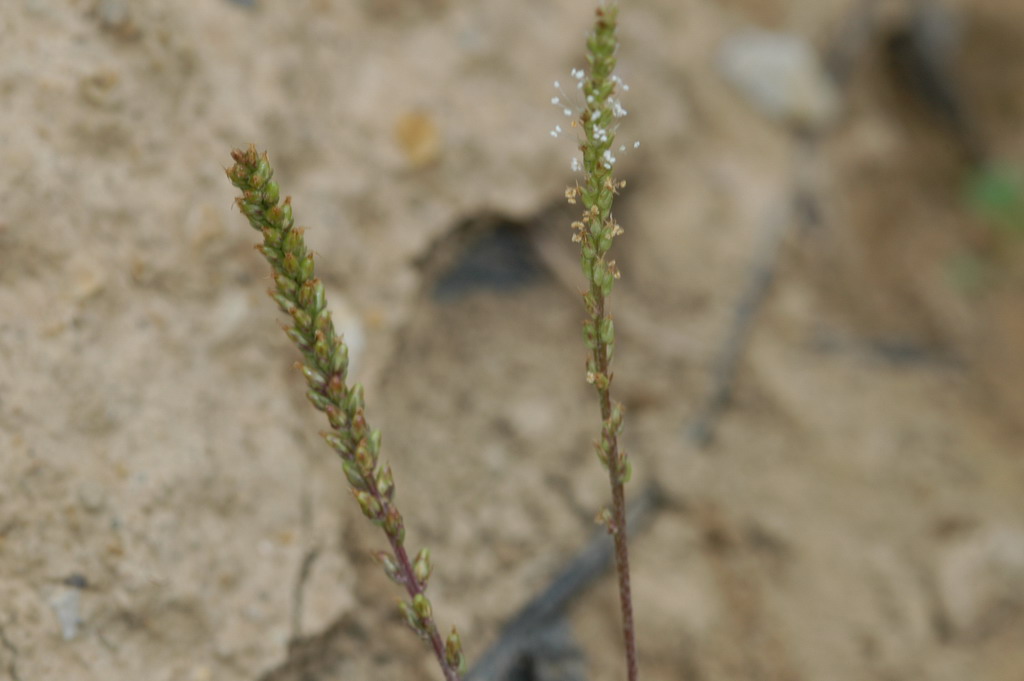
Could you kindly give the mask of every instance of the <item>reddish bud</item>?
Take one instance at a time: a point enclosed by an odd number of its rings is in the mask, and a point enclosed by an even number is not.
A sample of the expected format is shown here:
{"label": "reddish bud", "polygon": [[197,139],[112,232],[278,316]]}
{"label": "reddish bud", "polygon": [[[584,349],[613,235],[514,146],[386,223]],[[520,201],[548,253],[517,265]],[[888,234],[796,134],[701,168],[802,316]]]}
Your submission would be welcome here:
{"label": "reddish bud", "polygon": [[388,505],[383,522],[383,527],[388,536],[400,543],[404,542],[405,534],[404,522],[398,510],[392,505]]}
{"label": "reddish bud", "polygon": [[336,373],[329,377],[326,387],[327,394],[333,402],[338,403],[344,401],[346,387],[345,387],[342,375]]}

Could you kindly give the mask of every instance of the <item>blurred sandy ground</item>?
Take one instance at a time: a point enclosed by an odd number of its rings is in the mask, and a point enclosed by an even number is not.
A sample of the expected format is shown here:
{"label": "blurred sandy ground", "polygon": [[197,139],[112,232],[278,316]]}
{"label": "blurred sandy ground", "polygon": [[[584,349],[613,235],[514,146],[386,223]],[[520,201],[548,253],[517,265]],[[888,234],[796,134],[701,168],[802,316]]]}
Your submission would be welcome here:
{"label": "blurred sandy ground", "polygon": [[[603,473],[588,449],[598,423],[584,370],[569,232],[542,231],[571,176],[572,141],[547,135],[562,118],[547,102],[581,59],[590,2],[303,1],[286,3],[10,0],[0,5],[0,632],[0,677],[27,680],[435,678],[431,659],[390,608],[398,593],[367,557],[383,541],[359,519],[309,406],[266,289],[267,274],[222,173],[232,146],[266,147],[315,249],[336,317],[352,342],[375,425],[382,427],[413,549],[429,543],[437,565],[431,593],[442,626],[457,623],[472,659],[584,541],[605,496]],[[620,160],[630,186],[620,203],[619,394],[630,409],[626,435],[639,482],[657,476],[673,504],[633,546],[643,674],[650,679],[1018,679],[1024,664],[1024,465],[1021,458],[1021,247],[962,199],[972,170],[954,130],[912,91],[889,49],[913,12],[903,3],[882,1],[834,115],[807,140],[792,118],[765,115],[721,76],[722,41],[752,29],[775,31],[828,55],[858,9],[850,2],[652,0],[623,7],[621,69],[630,89],[622,138],[642,145]],[[1024,7],[1012,0],[948,3],[964,35],[952,68],[991,158],[1013,168],[1024,166]],[[458,225],[499,219],[526,224],[543,272],[512,292],[482,286],[446,302],[434,299],[435,259],[459,259]],[[685,436],[712,387],[717,357],[765,245],[777,244],[776,275],[737,367],[733,401],[703,450]],[[612,581],[604,581],[573,610],[574,627],[596,681],[622,677]],[[793,196],[810,197],[814,220],[791,208]],[[963,257],[982,277],[957,278]]]}

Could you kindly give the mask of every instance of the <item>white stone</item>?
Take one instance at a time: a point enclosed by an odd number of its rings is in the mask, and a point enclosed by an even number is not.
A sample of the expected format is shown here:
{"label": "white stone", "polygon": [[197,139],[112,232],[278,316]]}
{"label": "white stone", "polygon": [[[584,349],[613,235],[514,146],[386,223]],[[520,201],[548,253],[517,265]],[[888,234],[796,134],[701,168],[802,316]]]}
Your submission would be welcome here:
{"label": "white stone", "polygon": [[839,111],[839,95],[836,87],[825,71],[812,47],[804,39],[791,34],[754,30],[747,30],[728,37],[719,48],[717,63],[721,74],[753,107],[766,116],[778,122],[819,129],[834,120]]}

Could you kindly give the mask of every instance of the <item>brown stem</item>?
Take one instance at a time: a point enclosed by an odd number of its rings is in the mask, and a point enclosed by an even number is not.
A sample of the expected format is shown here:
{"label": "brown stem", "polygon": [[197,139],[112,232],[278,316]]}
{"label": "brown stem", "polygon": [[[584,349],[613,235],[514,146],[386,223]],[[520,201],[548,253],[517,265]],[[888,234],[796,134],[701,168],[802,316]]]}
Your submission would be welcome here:
{"label": "brown stem", "polygon": [[[627,673],[628,681],[638,681],[638,667],[631,590],[624,483],[621,479],[620,468],[620,455],[617,434],[614,430],[604,426],[602,435],[609,440],[608,465],[609,479],[612,491],[612,522],[610,528],[615,547],[615,557],[624,642],[626,651]],[[606,343],[598,339],[594,354],[598,369],[608,379],[608,383],[603,389],[599,389],[601,415],[603,423],[608,424],[612,414],[610,359]],[[594,317],[596,323],[605,316],[605,298],[595,285],[592,289],[597,304]]]}
{"label": "brown stem", "polygon": [[[419,594],[425,594],[425,588],[416,577],[412,563],[404,546],[404,542],[398,537],[388,531],[387,536],[397,564],[402,581],[411,600]],[[432,648],[445,677],[446,681],[460,681],[459,671],[449,664],[445,652],[445,644],[432,617],[422,619]],[[380,505],[382,518],[392,503],[380,492],[373,476],[366,476],[366,482],[368,491]]]}
{"label": "brown stem", "polygon": [[615,525],[614,537],[616,565],[618,578],[620,607],[623,619],[622,623],[626,654],[628,677],[629,681],[638,681],[638,668],[635,639],[635,630],[633,616],[626,523],[624,485],[614,480],[614,474],[609,474],[612,479],[613,503],[613,521]]}

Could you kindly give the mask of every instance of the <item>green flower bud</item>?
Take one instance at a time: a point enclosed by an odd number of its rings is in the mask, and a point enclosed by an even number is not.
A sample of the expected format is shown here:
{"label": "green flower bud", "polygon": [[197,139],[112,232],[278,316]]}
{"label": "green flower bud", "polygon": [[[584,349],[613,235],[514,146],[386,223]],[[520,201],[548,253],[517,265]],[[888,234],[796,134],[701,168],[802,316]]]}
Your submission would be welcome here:
{"label": "green flower bud", "polygon": [[254,246],[268,261],[276,270],[279,265],[283,257],[282,253],[279,248],[264,244],[259,245]]}
{"label": "green flower bud", "polygon": [[387,576],[394,582],[400,585],[404,585],[405,581],[398,565],[391,554],[384,551],[377,551],[372,554],[375,559],[382,565]]}
{"label": "green flower bud", "polygon": [[309,314],[302,309],[298,307],[293,306],[289,311],[295,322],[295,326],[305,331],[310,331],[312,326],[312,320]]}
{"label": "green flower bud", "polygon": [[308,345],[306,334],[300,329],[296,327],[285,328],[286,334],[292,342],[301,348]]}
{"label": "green flower bud", "polygon": [[614,401],[613,400],[611,412],[608,423],[608,427],[609,431],[617,435],[621,432],[622,426],[624,408],[620,402]]}
{"label": "green flower bud", "polygon": [[307,254],[300,264],[299,270],[300,280],[304,282],[313,278],[314,272],[314,262],[312,254]]}
{"label": "green flower bud", "polygon": [[289,230],[284,235],[282,241],[282,250],[287,253],[293,254],[298,259],[303,258],[306,250],[303,235],[301,230]]}
{"label": "green flower bud", "polygon": [[380,451],[382,436],[380,429],[372,429],[369,434],[367,441],[370,452],[376,458]]}
{"label": "green flower bud", "polygon": [[342,465],[345,476],[351,486],[358,491],[368,491],[368,487],[365,479],[357,466],[350,461],[342,459]]}
{"label": "green flower bud", "polygon": [[358,410],[363,409],[363,386],[357,383],[351,387],[348,394],[345,399],[345,406],[346,410],[353,414]]}
{"label": "green flower bud", "polygon": [[325,335],[329,332],[333,332],[333,325],[330,312],[323,308],[317,309],[313,304],[308,307],[314,315],[313,328],[317,331],[324,333]]}
{"label": "green flower bud", "polygon": [[465,674],[466,662],[462,651],[461,640],[456,628],[453,626],[451,632],[447,638],[445,644],[445,660],[449,667],[456,670],[461,674]]}
{"label": "green flower bud", "polygon": [[264,189],[264,202],[270,204],[277,204],[280,197],[279,187],[277,183],[272,181],[267,183]]}
{"label": "green flower bud", "polygon": [[302,372],[311,388],[316,389],[321,389],[325,387],[327,378],[324,375],[315,369],[303,364],[299,364],[300,369]]}
{"label": "green flower bud", "polygon": [[256,186],[263,186],[272,177],[273,173],[268,154],[264,153],[259,159],[255,171],[250,179],[250,183]]}
{"label": "green flower bud", "polygon": [[631,460],[623,453],[620,458],[620,463],[618,469],[618,481],[623,484],[627,483],[631,480],[632,474],[632,467]]}
{"label": "green flower bud", "polygon": [[425,587],[433,569],[430,558],[430,553],[429,549],[424,547],[418,552],[413,565],[413,573],[421,587]]}
{"label": "green flower bud", "polygon": [[399,543],[404,542],[405,534],[404,522],[398,510],[394,506],[389,505],[383,521],[383,527],[387,535]]}
{"label": "green flower bud", "polygon": [[279,293],[290,297],[294,296],[298,288],[294,281],[290,278],[280,273],[275,273],[273,277],[276,286]]}
{"label": "green flower bud", "polygon": [[416,634],[425,639],[428,638],[428,633],[424,628],[418,616],[413,608],[409,603],[402,601],[399,605],[403,618],[406,623]]}
{"label": "green flower bud", "polygon": [[271,291],[270,294],[278,306],[281,311],[290,314],[292,309],[295,307],[293,302],[285,295]]}
{"label": "green flower bud", "polygon": [[[325,409],[325,413],[332,428],[339,430],[344,430],[348,422],[347,416],[344,411],[338,408],[335,403],[331,402]],[[335,376],[329,383],[329,385],[334,381]]]}
{"label": "green flower bud", "polygon": [[344,457],[348,457],[349,448],[348,444],[343,436],[336,432],[327,431],[321,433],[328,445],[338,453]]}
{"label": "green flower bud", "polygon": [[281,263],[281,268],[285,275],[293,279],[297,277],[299,270],[299,262],[294,253],[289,251],[285,253]]}
{"label": "green flower bud", "polygon": [[[339,404],[346,398],[346,389],[344,382],[343,375],[339,373],[334,373],[329,379],[326,388],[328,396],[334,404]],[[345,422],[348,422],[347,410],[345,410]]]}
{"label": "green flower bud", "polygon": [[293,212],[291,204],[291,198],[287,197],[281,207],[281,217],[278,223],[281,229],[287,231],[291,231],[294,225]]}
{"label": "green flower bud", "polygon": [[314,335],[314,340],[313,353],[316,360],[316,364],[321,367],[329,366],[332,349],[330,344],[327,340],[324,333],[320,331],[316,331]]}
{"label": "green flower bud", "polygon": [[310,280],[303,283],[301,287],[296,286],[296,301],[298,305],[305,309],[311,308],[312,306],[314,291],[314,281]]}
{"label": "green flower bud", "polygon": [[[278,248],[281,246],[282,238],[282,233],[279,229],[263,228],[262,232],[264,240],[264,245]],[[280,207],[276,207],[270,210],[280,212],[281,208]]]}
{"label": "green flower bud", "polygon": [[410,604],[404,601],[400,601],[398,604],[403,617],[407,623],[415,629],[418,629],[418,620],[415,615],[415,613],[412,609]]}
{"label": "green flower bud", "polygon": [[[353,438],[357,441],[362,440],[366,436],[368,428],[362,406],[355,408],[351,421],[351,433]],[[356,387],[361,387],[357,385]]]}
{"label": "green flower bud", "polygon": [[318,279],[314,279],[312,283],[313,285],[313,291],[312,306],[314,310],[318,312],[324,310],[326,306],[325,291],[322,282]]}
{"label": "green flower bud", "polygon": [[340,338],[335,338],[335,349],[333,354],[331,367],[332,371],[338,374],[343,374],[347,373],[348,363],[348,346],[344,344]]}
{"label": "green flower bud", "polygon": [[322,393],[317,390],[311,389],[306,394],[307,398],[316,409],[320,411],[326,411],[329,407],[333,406],[328,398]]}
{"label": "green flower bud", "polygon": [[354,461],[364,475],[371,476],[375,468],[375,461],[369,451],[364,437],[357,442],[354,454]]}
{"label": "green flower bud", "polygon": [[282,232],[280,225],[283,215],[283,211],[281,206],[273,205],[265,210],[263,217],[268,227],[263,230],[265,237],[269,233],[273,235],[274,242],[278,244],[281,242]]}
{"label": "green flower bud", "polygon": [[413,598],[412,605],[415,612],[421,622],[428,620],[432,617],[432,607],[428,598],[422,593],[417,593]]}
{"label": "green flower bud", "polygon": [[393,501],[395,490],[393,476],[390,466],[385,466],[377,472],[375,480],[379,494],[389,502]]}
{"label": "green flower bud", "polygon": [[364,515],[371,520],[378,520],[381,513],[381,508],[380,504],[372,495],[365,491],[359,490],[352,490],[353,494],[357,500]]}

